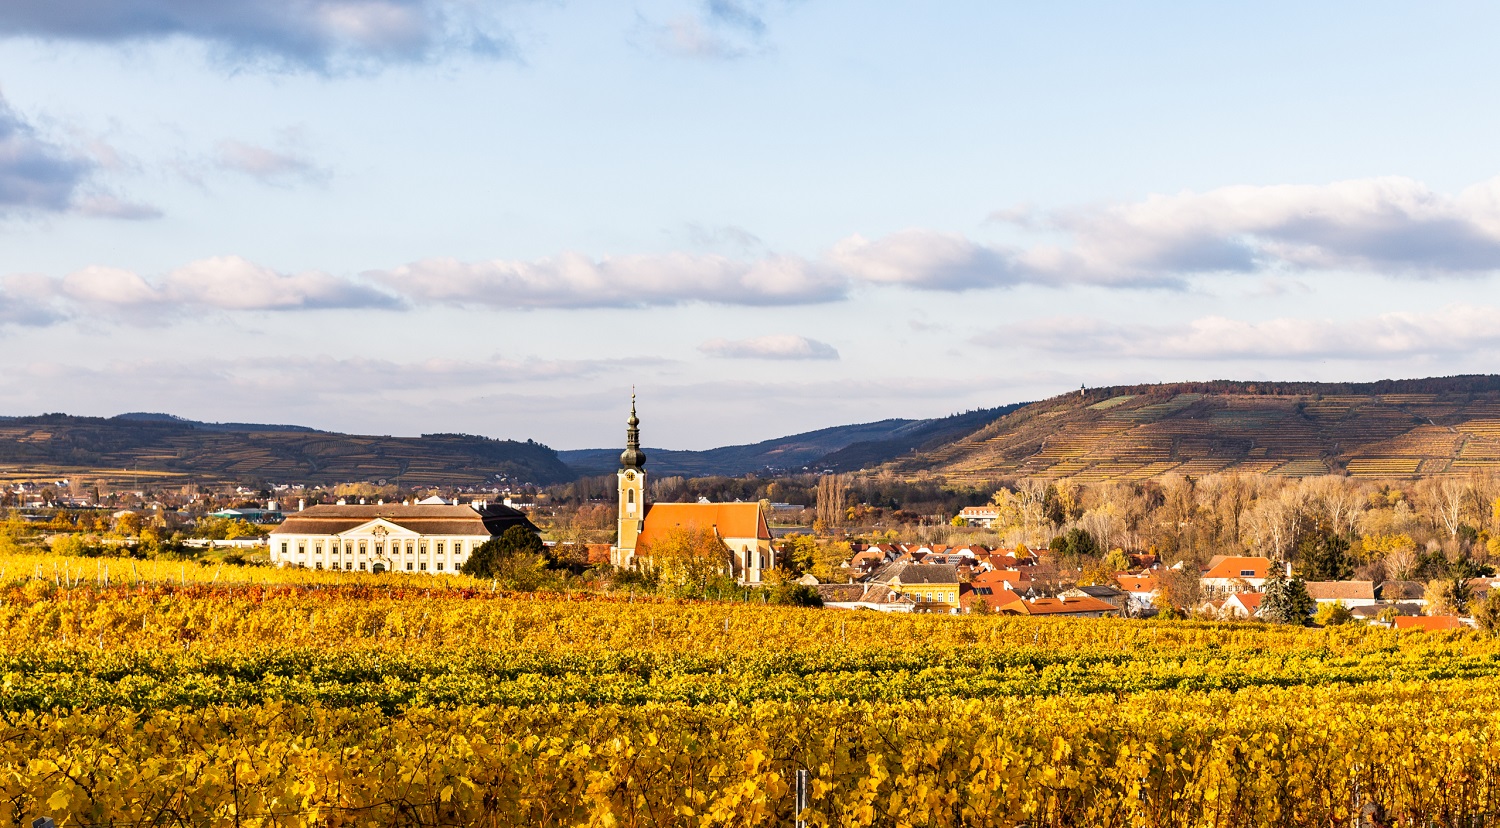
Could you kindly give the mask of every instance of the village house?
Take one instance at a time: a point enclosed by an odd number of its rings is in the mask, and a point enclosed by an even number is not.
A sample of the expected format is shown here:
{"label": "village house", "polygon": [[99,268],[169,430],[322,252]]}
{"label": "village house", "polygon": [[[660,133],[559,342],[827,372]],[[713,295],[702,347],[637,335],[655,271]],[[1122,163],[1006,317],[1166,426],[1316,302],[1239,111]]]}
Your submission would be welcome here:
{"label": "village house", "polygon": [[1263,594],[1256,592],[1242,592],[1233,594],[1223,601],[1220,611],[1221,616],[1226,619],[1251,619],[1259,617]]}
{"label": "village house", "polygon": [[1341,603],[1348,608],[1373,606],[1377,603],[1374,581],[1354,581],[1309,581],[1305,583],[1308,594],[1320,605],[1324,604]]}
{"label": "village house", "polygon": [[910,595],[902,594],[886,584],[858,583],[854,584],[817,584],[815,588],[825,608],[842,609],[864,609],[882,612],[913,612],[918,602]]}
{"label": "village house", "polygon": [[1128,594],[1130,602],[1130,615],[1136,615],[1152,608],[1161,588],[1158,578],[1155,574],[1133,575],[1121,573],[1115,576],[1116,581],[1122,591]]}
{"label": "village house", "polygon": [[958,611],[960,582],[957,567],[949,564],[927,564],[899,561],[882,568],[871,577],[871,582],[890,586],[897,593],[909,596],[917,603],[915,611],[949,613]]}
{"label": "village house", "polygon": [[967,525],[973,527],[991,528],[1000,515],[997,508],[993,506],[973,506],[963,508],[957,516]]}
{"label": "village house", "polygon": [[1130,600],[1129,594],[1124,591],[1108,585],[1087,585],[1078,586],[1060,593],[1061,597],[1074,598],[1081,598],[1086,597],[1096,599],[1123,611]]}
{"label": "village house", "polygon": [[1210,593],[1219,593],[1239,591],[1249,588],[1258,590],[1262,588],[1270,573],[1273,564],[1268,558],[1256,556],[1220,556],[1212,557],[1208,568],[1201,573],[1201,581],[1203,588]]}
{"label": "village house", "polygon": [[1038,617],[1067,617],[1084,618],[1119,617],[1121,610],[1101,600],[1087,596],[1079,597],[1059,596],[1055,598],[1027,598],[1004,604],[999,611],[1004,614]]}

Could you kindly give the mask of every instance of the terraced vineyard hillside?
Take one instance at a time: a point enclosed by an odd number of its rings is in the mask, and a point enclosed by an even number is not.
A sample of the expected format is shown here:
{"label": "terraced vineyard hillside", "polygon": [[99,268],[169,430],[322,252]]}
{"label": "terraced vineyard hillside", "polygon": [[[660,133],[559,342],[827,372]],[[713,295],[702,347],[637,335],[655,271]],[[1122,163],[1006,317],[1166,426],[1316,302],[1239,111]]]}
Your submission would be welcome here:
{"label": "terraced vineyard hillside", "polygon": [[934,472],[956,482],[978,482],[1004,476],[1030,476],[1091,481],[1144,479],[1169,474],[1200,475],[1229,470],[1295,476],[1347,473],[1357,477],[1392,478],[1466,473],[1500,469],[1500,376],[1472,376],[1359,384],[1217,382],[1095,389],[1031,404],[966,437],[933,450],[905,457],[886,467],[900,474]]}
{"label": "terraced vineyard hillside", "polygon": [[82,477],[99,485],[186,485],[192,483],[253,483],[261,481],[329,484],[389,480],[409,487],[478,484],[499,479],[544,484],[570,480],[576,476],[549,447],[533,442],[500,441],[469,435],[436,434],[413,438],[347,435],[292,427],[206,424],[172,418],[144,419],[137,417],[96,418],[49,415],[37,417],[0,418],[0,481]]}

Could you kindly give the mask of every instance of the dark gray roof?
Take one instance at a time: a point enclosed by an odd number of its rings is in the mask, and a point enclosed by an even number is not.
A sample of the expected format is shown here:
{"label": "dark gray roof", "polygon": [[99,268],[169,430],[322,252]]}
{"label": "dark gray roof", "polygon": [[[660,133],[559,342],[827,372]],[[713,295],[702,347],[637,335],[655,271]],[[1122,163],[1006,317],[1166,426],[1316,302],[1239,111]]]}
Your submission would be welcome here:
{"label": "dark gray roof", "polygon": [[1122,590],[1106,585],[1089,585],[1075,587],[1073,591],[1080,592],[1091,597],[1103,599],[1120,597],[1126,594]]}
{"label": "dark gray roof", "polygon": [[332,535],[347,531],[377,518],[381,518],[412,531],[429,535],[498,535],[511,526],[520,525],[536,530],[522,512],[497,504],[489,506],[482,513],[467,505],[404,505],[397,503],[374,505],[319,505],[289,514],[284,522],[272,530],[272,534]]}
{"label": "dark gray roof", "polygon": [[927,564],[908,561],[897,561],[883,567],[871,576],[870,581],[878,583],[891,584],[895,583],[911,584],[958,583],[958,566],[950,564]]}
{"label": "dark gray roof", "polygon": [[1376,597],[1386,601],[1410,599],[1421,599],[1425,593],[1425,584],[1417,581],[1388,580],[1381,583],[1376,589]]}

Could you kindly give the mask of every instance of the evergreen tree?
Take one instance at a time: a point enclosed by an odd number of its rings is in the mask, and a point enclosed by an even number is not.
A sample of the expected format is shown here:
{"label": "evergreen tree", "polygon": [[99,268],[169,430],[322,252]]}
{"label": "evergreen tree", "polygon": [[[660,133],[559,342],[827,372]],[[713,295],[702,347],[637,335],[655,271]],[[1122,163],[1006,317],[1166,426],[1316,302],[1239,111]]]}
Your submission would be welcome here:
{"label": "evergreen tree", "polygon": [[1348,539],[1331,531],[1320,530],[1306,534],[1297,545],[1297,555],[1300,562],[1299,571],[1309,581],[1329,581],[1346,580],[1353,577],[1354,571],[1353,561],[1349,553],[1350,544]]}
{"label": "evergreen tree", "polygon": [[[461,568],[462,573],[481,578],[498,578],[503,580],[530,581],[530,576],[547,567],[546,548],[538,535],[525,527],[517,525],[508,529],[499,537],[482,544],[474,550]],[[522,588],[530,585],[517,583]]]}
{"label": "evergreen tree", "polygon": [[1260,614],[1263,619],[1273,623],[1294,624],[1305,625],[1316,609],[1316,602],[1307,593],[1305,581],[1300,577],[1288,578],[1280,568],[1275,568],[1265,583],[1264,594],[1261,604]]}

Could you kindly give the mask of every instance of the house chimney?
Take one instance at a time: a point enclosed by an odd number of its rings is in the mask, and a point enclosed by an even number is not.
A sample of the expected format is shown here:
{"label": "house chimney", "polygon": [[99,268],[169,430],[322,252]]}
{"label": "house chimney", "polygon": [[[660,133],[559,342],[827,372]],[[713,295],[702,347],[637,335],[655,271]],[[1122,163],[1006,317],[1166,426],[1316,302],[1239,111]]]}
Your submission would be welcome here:
{"label": "house chimney", "polygon": [[298,504],[298,511],[300,512],[305,509],[305,499],[299,499]]}

